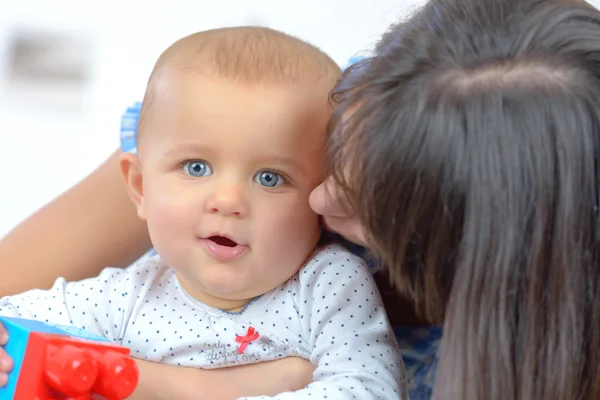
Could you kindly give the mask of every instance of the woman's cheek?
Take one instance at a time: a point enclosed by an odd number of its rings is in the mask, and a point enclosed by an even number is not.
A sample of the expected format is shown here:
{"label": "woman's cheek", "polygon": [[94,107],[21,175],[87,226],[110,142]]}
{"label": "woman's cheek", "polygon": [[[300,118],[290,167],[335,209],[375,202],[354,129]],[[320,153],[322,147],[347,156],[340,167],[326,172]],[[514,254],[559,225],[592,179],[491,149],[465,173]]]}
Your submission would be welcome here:
{"label": "woman's cheek", "polygon": [[323,224],[327,230],[340,235],[346,239],[356,244],[366,247],[366,242],[363,228],[355,216],[340,217],[324,216],[323,219]]}

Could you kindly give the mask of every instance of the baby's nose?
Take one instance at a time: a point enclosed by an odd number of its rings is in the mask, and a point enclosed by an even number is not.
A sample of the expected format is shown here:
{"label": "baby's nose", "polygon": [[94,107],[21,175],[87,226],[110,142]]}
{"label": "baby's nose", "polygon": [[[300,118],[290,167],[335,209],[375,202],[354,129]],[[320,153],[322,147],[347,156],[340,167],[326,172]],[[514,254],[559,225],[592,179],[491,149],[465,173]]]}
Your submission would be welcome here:
{"label": "baby's nose", "polygon": [[227,216],[234,216],[238,217],[243,216],[247,213],[248,207],[243,190],[237,186],[219,187],[209,199],[207,203],[207,208],[210,213],[218,213]]}

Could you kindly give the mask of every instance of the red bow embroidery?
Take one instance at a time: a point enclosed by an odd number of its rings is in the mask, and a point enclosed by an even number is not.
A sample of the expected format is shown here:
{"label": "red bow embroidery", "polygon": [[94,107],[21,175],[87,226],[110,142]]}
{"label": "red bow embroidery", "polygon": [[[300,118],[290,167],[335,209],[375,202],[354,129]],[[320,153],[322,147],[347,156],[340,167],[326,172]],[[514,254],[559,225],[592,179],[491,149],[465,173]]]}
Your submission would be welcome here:
{"label": "red bow embroidery", "polygon": [[238,354],[242,354],[245,350],[249,344],[251,342],[259,338],[259,333],[255,332],[255,328],[251,326],[248,329],[247,334],[243,336],[236,335],[235,339],[237,343],[241,343],[239,347],[238,348]]}

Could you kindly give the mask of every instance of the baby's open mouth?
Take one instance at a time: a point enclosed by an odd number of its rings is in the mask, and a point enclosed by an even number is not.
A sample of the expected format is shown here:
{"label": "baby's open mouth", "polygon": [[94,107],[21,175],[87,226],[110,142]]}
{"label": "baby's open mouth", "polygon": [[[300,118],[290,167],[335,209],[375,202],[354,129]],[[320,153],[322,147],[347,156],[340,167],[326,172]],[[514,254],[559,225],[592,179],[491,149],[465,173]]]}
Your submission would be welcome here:
{"label": "baby's open mouth", "polygon": [[225,237],[219,236],[212,236],[208,239],[219,245],[223,246],[232,247],[236,247],[238,244],[230,239]]}
{"label": "baby's open mouth", "polygon": [[249,248],[247,245],[239,244],[231,239],[220,235],[214,235],[200,240],[206,249],[213,257],[222,262],[229,262],[245,254]]}

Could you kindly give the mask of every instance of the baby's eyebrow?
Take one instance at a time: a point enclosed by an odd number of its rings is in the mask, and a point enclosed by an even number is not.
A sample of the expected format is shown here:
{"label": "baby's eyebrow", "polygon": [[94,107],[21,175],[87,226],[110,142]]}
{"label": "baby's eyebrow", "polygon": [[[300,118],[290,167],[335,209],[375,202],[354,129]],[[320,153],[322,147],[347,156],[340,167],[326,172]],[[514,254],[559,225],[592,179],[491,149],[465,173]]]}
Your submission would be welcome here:
{"label": "baby's eyebrow", "polygon": [[201,154],[205,157],[210,156],[214,154],[214,149],[210,146],[198,143],[180,143],[173,146],[167,146],[163,154],[164,157],[183,156],[190,156],[196,154]]}
{"label": "baby's eyebrow", "polygon": [[261,164],[278,166],[277,165],[285,166],[296,170],[301,173],[305,174],[309,173],[305,169],[302,164],[297,161],[294,157],[290,157],[284,156],[278,154],[268,155],[259,157],[257,161]]}
{"label": "baby's eyebrow", "polygon": [[[167,146],[162,154],[164,158],[191,158],[196,157],[209,159],[213,160],[218,156],[218,152],[211,146],[199,143],[178,143],[171,146]],[[300,174],[309,175],[309,171],[307,171],[305,166],[299,161],[297,157],[273,153],[274,154],[257,154],[247,161],[257,166],[268,168],[270,167],[275,168],[279,167],[291,169]]]}

